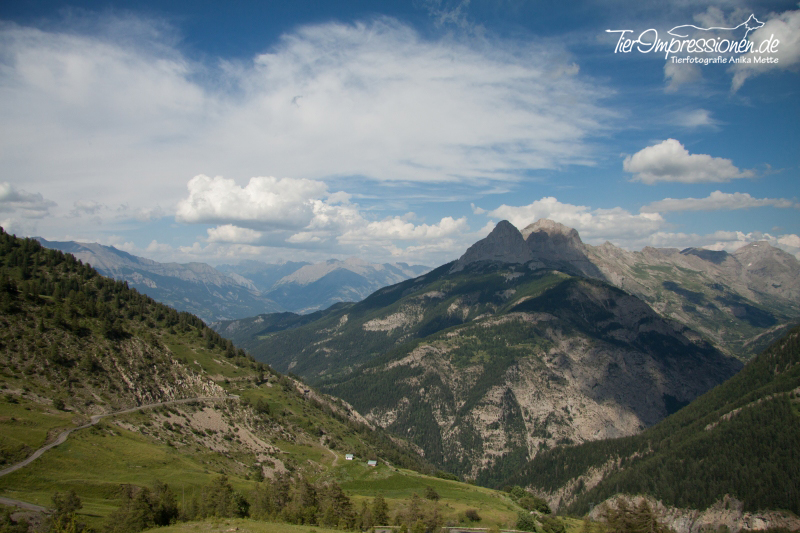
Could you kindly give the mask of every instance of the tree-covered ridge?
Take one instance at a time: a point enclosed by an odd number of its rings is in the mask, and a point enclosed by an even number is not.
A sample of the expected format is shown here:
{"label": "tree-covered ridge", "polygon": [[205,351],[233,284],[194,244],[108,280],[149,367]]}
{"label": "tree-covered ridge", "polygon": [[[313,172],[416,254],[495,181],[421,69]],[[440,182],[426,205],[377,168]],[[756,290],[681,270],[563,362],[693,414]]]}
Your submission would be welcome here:
{"label": "tree-covered ridge", "polygon": [[[618,492],[648,495],[674,506],[705,509],[727,493],[744,502],[744,510],[787,509],[800,514],[800,450],[796,443],[800,441],[800,327],[795,327],[788,334],[746,365],[740,373],[655,426],[634,437],[586,443],[572,447],[559,447],[537,455],[514,479],[544,493],[553,493],[570,484],[575,489],[568,501],[568,512],[586,513],[590,504],[605,500]],[[585,488],[585,475],[592,469],[598,470],[608,468],[605,478],[595,487]]]}
{"label": "tree-covered ridge", "polygon": [[131,289],[124,283],[100,276],[91,266],[80,262],[71,255],[43,248],[36,240],[15,238],[0,229],[0,321],[4,327],[0,339],[0,352],[4,360],[3,375],[6,386],[22,386],[29,394],[36,394],[79,412],[92,413],[183,397],[224,395],[224,391],[207,376],[185,365],[176,365],[174,356],[161,340],[159,334],[163,331],[189,339],[236,365],[254,372],[269,371],[266,365],[258,363],[191,314],[177,311]]}

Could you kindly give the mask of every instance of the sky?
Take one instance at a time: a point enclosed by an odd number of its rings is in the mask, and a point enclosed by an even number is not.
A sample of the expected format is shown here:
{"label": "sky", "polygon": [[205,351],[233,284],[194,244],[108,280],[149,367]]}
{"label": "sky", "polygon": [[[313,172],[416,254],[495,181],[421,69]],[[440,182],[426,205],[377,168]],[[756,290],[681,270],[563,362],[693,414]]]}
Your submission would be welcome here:
{"label": "sky", "polygon": [[548,217],[578,230],[584,242],[639,250],[646,246],[732,250],[762,239],[800,258],[800,4],[778,0],[533,2],[525,0],[292,1],[96,1],[6,0],[0,8],[0,226],[16,235],[101,243],[159,261],[235,263],[249,258],[269,262],[356,257],[372,262],[403,262],[436,266],[457,258],[504,218],[520,228]]}

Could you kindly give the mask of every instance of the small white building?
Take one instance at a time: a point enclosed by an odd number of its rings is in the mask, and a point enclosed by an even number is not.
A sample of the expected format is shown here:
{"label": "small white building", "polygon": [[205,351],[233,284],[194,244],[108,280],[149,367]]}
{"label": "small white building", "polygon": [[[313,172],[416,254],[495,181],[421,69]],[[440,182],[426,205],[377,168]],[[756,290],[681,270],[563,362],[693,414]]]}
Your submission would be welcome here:
{"label": "small white building", "polygon": [[346,460],[351,461],[354,459],[354,455],[352,454],[346,454],[345,457]]}
{"label": "small white building", "polygon": [[377,465],[377,461],[375,460],[369,460],[367,463],[368,466],[372,467],[376,467]]}

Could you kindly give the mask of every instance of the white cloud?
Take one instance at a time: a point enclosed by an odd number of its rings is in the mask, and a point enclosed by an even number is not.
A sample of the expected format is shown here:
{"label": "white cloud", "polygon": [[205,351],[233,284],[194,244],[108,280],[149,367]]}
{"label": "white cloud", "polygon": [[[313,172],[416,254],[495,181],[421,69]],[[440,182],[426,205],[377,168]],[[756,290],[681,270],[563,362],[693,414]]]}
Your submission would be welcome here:
{"label": "white cloud", "polygon": [[187,183],[189,197],[178,202],[176,220],[186,223],[219,223],[226,224],[235,223],[240,226],[265,229],[279,229],[302,228],[308,225],[314,216],[314,199],[327,195],[327,187],[323,182],[303,179],[264,177],[252,177],[245,187],[241,187],[232,179],[228,179],[218,176],[213,178],[203,175],[197,175]]}
{"label": "white cloud", "polygon": [[[199,175],[189,181],[187,198],[179,202],[176,218],[179,222],[217,224],[207,230],[206,248],[197,243],[194,247],[182,247],[178,250],[184,254],[217,254],[221,245],[235,244],[266,248],[315,249],[333,254],[345,255],[367,251],[382,256],[449,249],[464,240],[469,231],[466,218],[445,217],[433,224],[412,222],[417,216],[413,213],[376,220],[369,219],[358,204],[349,202],[353,195],[343,191],[329,193],[325,184],[319,181],[278,178],[253,177],[244,188],[229,179]],[[448,240],[450,244],[436,248],[425,243]],[[397,247],[400,242],[406,243],[405,249]]]}
{"label": "white cloud", "polygon": [[[273,175],[315,180],[356,175],[370,179],[427,182],[515,181],[531,169],[550,169],[591,160],[594,150],[585,139],[600,130],[612,115],[597,102],[609,91],[578,73],[567,54],[550,46],[474,38],[460,41],[452,36],[428,40],[406,25],[385,17],[365,23],[308,25],[283,36],[275,47],[251,59],[235,62],[193,61],[184,57],[161,27],[147,32],[149,22],[138,19],[113,19],[114,28],[90,34],[73,31],[42,30],[10,24],[0,25],[0,158],[8,175],[69,205],[92,194],[93,201],[108,206],[128,203],[132,211],[149,207],[154,196],[170,212],[182,195],[186,178],[211,170],[234,176]],[[125,25],[139,28],[125,33]]]}
{"label": "white cloud", "polygon": [[593,209],[589,207],[562,203],[553,197],[546,197],[525,206],[512,206],[504,205],[487,212],[488,216],[507,220],[521,229],[541,218],[547,218],[578,230],[582,239],[588,242],[643,238],[658,230],[665,225],[664,219],[657,213],[645,213],[633,214],[619,207],[608,209]]}
{"label": "white cloud", "polygon": [[800,209],[800,204],[787,199],[761,198],[755,198],[747,193],[724,193],[718,190],[713,192],[706,198],[687,198],[679,199],[667,198],[642,207],[641,212],[646,213],[661,213],[675,211],[703,211],[743,209],[770,206],[780,208],[791,208]]}
{"label": "white cloud", "polygon": [[152,240],[150,244],[145,248],[145,252],[146,252],[151,256],[154,254],[158,255],[161,254],[170,254],[175,250],[169,245],[164,243],[160,243],[156,240]]}
{"label": "white cloud", "polygon": [[364,226],[351,229],[339,237],[339,241],[343,243],[355,243],[365,241],[399,240],[403,241],[412,240],[435,240],[455,234],[468,232],[469,228],[465,217],[454,219],[450,217],[443,217],[439,223],[431,225],[425,224],[416,225],[399,217],[392,217],[379,221],[370,222]]}
{"label": "white cloud", "polygon": [[92,200],[78,200],[73,203],[73,208],[70,214],[74,217],[79,217],[85,214],[88,215],[97,215],[107,207]]}
{"label": "white cloud", "polygon": [[665,92],[676,92],[681,85],[698,82],[702,79],[702,72],[698,64],[666,62],[664,66],[664,78],[666,83]]}
{"label": "white cloud", "polygon": [[633,180],[652,185],[660,181],[689,183],[712,182],[726,182],[732,179],[751,178],[755,176],[754,172],[750,170],[740,170],[732,164],[731,160],[703,154],[690,154],[678,140],[668,139],[658,144],[644,148],[632,156],[628,156],[624,159],[623,168],[626,172],[635,174]]}
{"label": "white cloud", "polygon": [[696,128],[707,127],[715,128],[719,125],[718,121],[712,117],[712,113],[708,110],[700,108],[702,109],[697,109],[678,112],[673,115],[673,123],[679,126],[692,129]]}
{"label": "white cloud", "polygon": [[[770,71],[780,69],[788,69],[797,70],[800,66],[800,10],[796,10],[773,15],[765,22],[764,26],[749,34],[748,38],[753,44],[754,49],[758,49],[766,40],[775,39],[779,41],[776,47],[776,52],[745,54],[753,61],[750,63],[737,63],[730,68],[734,73],[732,85],[732,90],[737,91],[748,78]],[[777,59],[777,62],[756,63],[754,58],[768,58]]]}
{"label": "white cloud", "polygon": [[21,189],[17,189],[14,185],[6,182],[0,183],[0,212],[14,213],[24,218],[31,218],[35,219],[42,218],[48,215],[51,208],[57,205],[54,201],[47,200],[39,193],[30,193]]}
{"label": "white cloud", "polygon": [[254,243],[261,239],[263,234],[261,232],[247,228],[241,228],[230,224],[214,227],[207,230],[208,235],[207,242],[230,243]]}

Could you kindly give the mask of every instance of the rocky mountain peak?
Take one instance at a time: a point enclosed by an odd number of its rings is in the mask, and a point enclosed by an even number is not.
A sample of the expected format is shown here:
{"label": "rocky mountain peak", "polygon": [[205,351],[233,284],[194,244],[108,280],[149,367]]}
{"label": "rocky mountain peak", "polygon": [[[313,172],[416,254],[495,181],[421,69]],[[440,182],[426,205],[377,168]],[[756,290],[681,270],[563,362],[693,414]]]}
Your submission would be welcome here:
{"label": "rocky mountain peak", "polygon": [[527,246],[523,237],[519,230],[508,221],[504,220],[499,222],[488,236],[472,245],[452,268],[451,272],[461,271],[468,264],[481,261],[492,261],[508,263],[526,263],[533,260],[533,254]]}
{"label": "rocky mountain peak", "polygon": [[526,228],[521,232],[533,254],[544,253],[550,256],[555,255],[562,259],[575,260],[576,251],[579,256],[585,256],[584,245],[577,231],[557,222],[547,219],[540,219]]}

